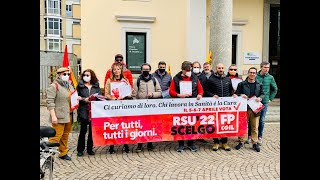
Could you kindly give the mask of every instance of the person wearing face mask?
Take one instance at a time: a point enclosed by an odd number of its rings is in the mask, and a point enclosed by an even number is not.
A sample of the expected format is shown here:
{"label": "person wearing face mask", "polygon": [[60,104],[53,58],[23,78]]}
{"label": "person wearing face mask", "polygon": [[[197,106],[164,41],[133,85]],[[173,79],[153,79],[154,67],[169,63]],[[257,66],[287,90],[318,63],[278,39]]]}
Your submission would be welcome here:
{"label": "person wearing face mask", "polygon": [[102,94],[100,89],[99,82],[94,71],[90,69],[86,69],[81,73],[79,83],[78,81],[78,86],[76,87],[78,94],[79,106],[77,110],[78,114],[78,120],[80,123],[80,131],[78,139],[77,148],[77,156],[80,157],[84,155],[83,151],[85,150],[85,139],[87,131],[88,131],[87,147],[86,150],[89,156],[90,155],[95,155],[95,152],[93,150],[93,146],[92,131],[91,122],[89,119],[89,102],[90,104],[89,97],[90,95],[98,93],[100,95]]}
{"label": "person wearing face mask", "polygon": [[161,87],[162,93],[163,98],[170,98],[169,91],[169,87],[172,80],[172,76],[166,71],[166,63],[164,61],[160,61],[158,64],[158,69],[152,74],[159,82]]}
{"label": "person wearing face mask", "polygon": [[197,76],[200,81],[201,85],[204,86],[206,81],[206,79],[207,79],[205,74],[201,72],[201,67],[200,62],[196,61],[192,63],[192,72]]}
{"label": "person wearing face mask", "polygon": [[[160,84],[156,78],[154,78],[152,74],[150,74],[151,69],[151,65],[147,63],[143,63],[141,66],[141,75],[137,78],[140,78],[140,84],[138,87],[137,82],[138,81],[135,81],[133,86],[134,90],[132,95],[133,99],[155,99],[160,98],[162,97],[162,93],[161,89]],[[153,146],[152,142],[148,142],[147,145],[147,149],[150,151],[155,151],[155,146]],[[141,152],[143,149],[143,143],[138,143],[138,148],[137,146],[136,152]],[[152,78],[155,80],[156,84],[154,85]]]}
{"label": "person wearing face mask", "polygon": [[[191,72],[192,68],[192,63],[189,61],[184,61],[181,66],[181,71],[176,74],[173,78],[170,85],[169,92],[170,96],[174,98],[195,98],[198,100],[202,98],[204,91],[199,79],[198,78],[195,74]],[[190,85],[192,90],[191,94],[186,94],[180,93],[180,81],[189,81],[193,82]],[[188,140],[187,143],[188,148],[193,152],[197,152],[197,148],[194,144],[194,140]],[[184,150],[184,140],[178,140],[178,145],[177,152],[183,152]]]}
{"label": "person wearing face mask", "polygon": [[[201,67],[200,62],[196,61],[195,60],[192,64],[192,72],[197,76],[200,81],[200,83],[202,86],[204,88],[207,78],[205,74],[201,72]],[[195,140],[203,143],[207,143],[207,141],[203,139],[197,139]]]}
{"label": "person wearing face mask", "polygon": [[46,105],[48,110],[50,114],[49,117],[49,121],[52,125],[56,132],[55,136],[50,138],[48,142],[56,143],[60,144],[59,149],[60,155],[59,153],[59,158],[66,160],[71,160],[71,157],[67,154],[69,150],[68,147],[68,139],[70,132],[72,128],[73,118],[76,118],[76,111],[71,112],[70,95],[74,90],[73,86],[69,82],[70,71],[67,67],[62,67],[57,70],[57,77],[46,90],[47,96],[46,101]]}
{"label": "person wearing face mask", "polygon": [[[224,73],[224,66],[221,62],[216,65],[216,73],[211,74],[211,76],[207,79],[205,89],[205,97],[211,97],[215,98],[224,97],[232,97],[230,96],[236,97],[235,92],[232,85],[231,79],[227,77]],[[221,139],[222,147],[227,151],[231,151],[231,149],[227,143],[228,142],[228,138],[226,137],[222,137]],[[213,138],[214,143],[212,149],[213,151],[217,151],[220,145],[219,143],[219,139],[217,138]]]}

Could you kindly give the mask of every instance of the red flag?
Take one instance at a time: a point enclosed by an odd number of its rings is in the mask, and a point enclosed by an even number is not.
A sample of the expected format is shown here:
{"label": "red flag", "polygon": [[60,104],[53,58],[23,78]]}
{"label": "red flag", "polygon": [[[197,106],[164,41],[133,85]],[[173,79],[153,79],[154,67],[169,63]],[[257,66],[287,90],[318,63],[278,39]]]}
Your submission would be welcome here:
{"label": "red flag", "polygon": [[62,65],[62,67],[66,67],[70,69],[70,74],[69,81],[70,79],[73,85],[75,89],[76,88],[78,84],[77,85],[77,81],[73,73],[71,68],[70,67],[68,57],[67,45],[65,45],[64,55]]}

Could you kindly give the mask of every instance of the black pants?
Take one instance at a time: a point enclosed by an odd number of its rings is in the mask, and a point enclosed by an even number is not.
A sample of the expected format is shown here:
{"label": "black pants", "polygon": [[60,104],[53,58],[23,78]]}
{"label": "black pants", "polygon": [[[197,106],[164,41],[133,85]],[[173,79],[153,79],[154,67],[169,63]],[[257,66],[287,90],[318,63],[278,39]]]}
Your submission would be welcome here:
{"label": "black pants", "polygon": [[[221,143],[225,144],[223,143],[227,143],[228,139],[226,136],[225,138],[221,138],[220,142],[221,140]],[[219,143],[219,139],[217,138],[213,138],[214,143]]]}
{"label": "black pants", "polygon": [[86,119],[84,119],[80,118],[80,120],[81,126],[79,135],[78,139],[77,150],[79,152],[83,152],[85,148],[85,139],[87,131],[87,126],[89,123],[89,132],[87,142],[87,152],[88,152],[92,151],[93,145],[92,132],[91,121],[89,121]]}
{"label": "black pants", "polygon": [[[187,146],[193,146],[194,144],[194,140],[187,140]],[[179,146],[184,146],[184,140],[178,140]]]}

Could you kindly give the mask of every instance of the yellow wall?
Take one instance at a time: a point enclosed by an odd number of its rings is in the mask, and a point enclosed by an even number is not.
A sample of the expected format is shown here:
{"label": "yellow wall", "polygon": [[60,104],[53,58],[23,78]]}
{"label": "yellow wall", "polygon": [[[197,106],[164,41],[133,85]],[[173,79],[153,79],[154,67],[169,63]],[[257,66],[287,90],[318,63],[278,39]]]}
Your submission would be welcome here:
{"label": "yellow wall", "polygon": [[[243,31],[242,36],[242,49],[243,51],[241,55],[242,59],[240,60],[243,61],[243,52],[259,52],[262,60],[263,33],[263,0],[233,0],[233,19],[241,19],[248,20],[247,24],[243,26],[241,26]],[[242,66],[243,70],[247,70],[251,67],[253,66],[257,68],[259,70],[261,65],[257,64],[259,65],[244,65]],[[246,78],[246,75],[242,76]]]}
{"label": "yellow wall", "polygon": [[45,42],[43,37],[44,35],[44,29],[45,31],[44,26],[44,1],[42,0],[40,0],[40,23],[39,27],[41,32],[40,41],[40,50],[45,50],[45,44],[44,44]]}
{"label": "yellow wall", "polygon": [[81,1],[81,47],[82,65],[83,69],[91,68],[95,71],[100,82],[103,82],[104,78],[106,72],[114,61],[114,55],[122,52],[121,45],[121,22],[117,22],[115,15],[141,16],[156,17],[156,21],[150,24],[151,30],[151,55],[150,62],[152,67],[152,71],[157,69],[157,63],[161,60],[163,60],[170,64],[172,74],[176,74],[180,70],[181,64],[186,58],[186,31],[186,10],[187,8],[185,0],[153,0],[149,2],[133,1],[115,1],[94,0],[90,1]]}
{"label": "yellow wall", "polygon": [[79,18],[80,20],[81,16],[81,8],[80,4],[73,4],[72,7],[72,12],[73,18]]}
{"label": "yellow wall", "polygon": [[77,55],[77,58],[81,58],[81,45],[75,44],[73,44],[72,48],[73,46],[73,54]]}
{"label": "yellow wall", "polygon": [[73,24],[72,27],[73,29],[72,30],[73,34],[73,38],[81,38],[81,26],[78,24]]}
{"label": "yellow wall", "polygon": [[[172,76],[181,71],[181,64],[186,58],[187,53],[186,51],[187,5],[188,1],[184,0],[153,0],[149,2],[135,1],[115,1],[94,0],[90,1],[81,1],[81,56],[83,69],[92,68],[95,72],[102,83],[106,72],[114,61],[114,55],[118,53],[124,53],[124,49],[122,49],[122,39],[121,24],[123,23],[116,20],[116,15],[131,16],[139,16],[156,17],[155,22],[149,24],[151,29],[151,56],[149,60],[152,67],[152,71],[157,69],[157,64],[160,60],[164,60],[171,68]],[[263,32],[263,0],[233,0],[233,20],[246,20],[249,22],[242,26],[238,26],[242,31],[242,36],[240,57],[239,61],[243,63],[243,52],[259,52],[262,56]],[[209,24],[207,21],[207,53],[209,48],[209,41],[210,29]],[[259,65],[242,65],[242,69],[246,71],[249,67],[254,66],[259,69]],[[207,0],[207,15],[210,15],[210,0]],[[241,71],[244,77],[247,77]],[[75,7],[73,12],[76,13]]]}

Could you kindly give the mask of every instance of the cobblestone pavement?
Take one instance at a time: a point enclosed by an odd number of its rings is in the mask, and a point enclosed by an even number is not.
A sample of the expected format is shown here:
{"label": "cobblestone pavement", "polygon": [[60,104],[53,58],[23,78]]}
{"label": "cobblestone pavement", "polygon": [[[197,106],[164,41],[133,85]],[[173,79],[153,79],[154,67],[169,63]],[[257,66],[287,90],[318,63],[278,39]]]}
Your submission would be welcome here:
{"label": "cobblestone pavement", "polygon": [[[211,139],[208,143],[195,142],[199,150],[195,153],[187,150],[181,153],[176,152],[177,142],[164,142],[154,143],[158,151],[150,152],[145,149],[143,152],[137,153],[132,150],[136,149],[137,145],[129,145],[131,153],[123,153],[121,145],[115,145],[117,152],[114,154],[107,154],[106,151],[108,147],[104,146],[94,148],[96,155],[90,156],[85,153],[83,157],[77,157],[76,144],[77,144],[78,132],[71,132],[69,139],[69,154],[73,161],[67,161],[56,158],[55,165],[54,180],[77,180],[128,179],[148,179],[152,180],[165,179],[176,179],[207,180],[211,179],[224,180],[236,180],[259,179],[269,180],[280,179],[280,115],[278,122],[266,122],[264,132],[263,142],[260,152],[255,152],[252,148],[252,144],[245,144],[245,147],[239,150],[235,149],[237,137],[229,137],[229,146],[233,148],[229,152],[222,149],[215,151],[210,150],[213,143]],[[47,122],[48,116],[48,112],[45,107],[40,106],[40,125],[51,125]]]}

